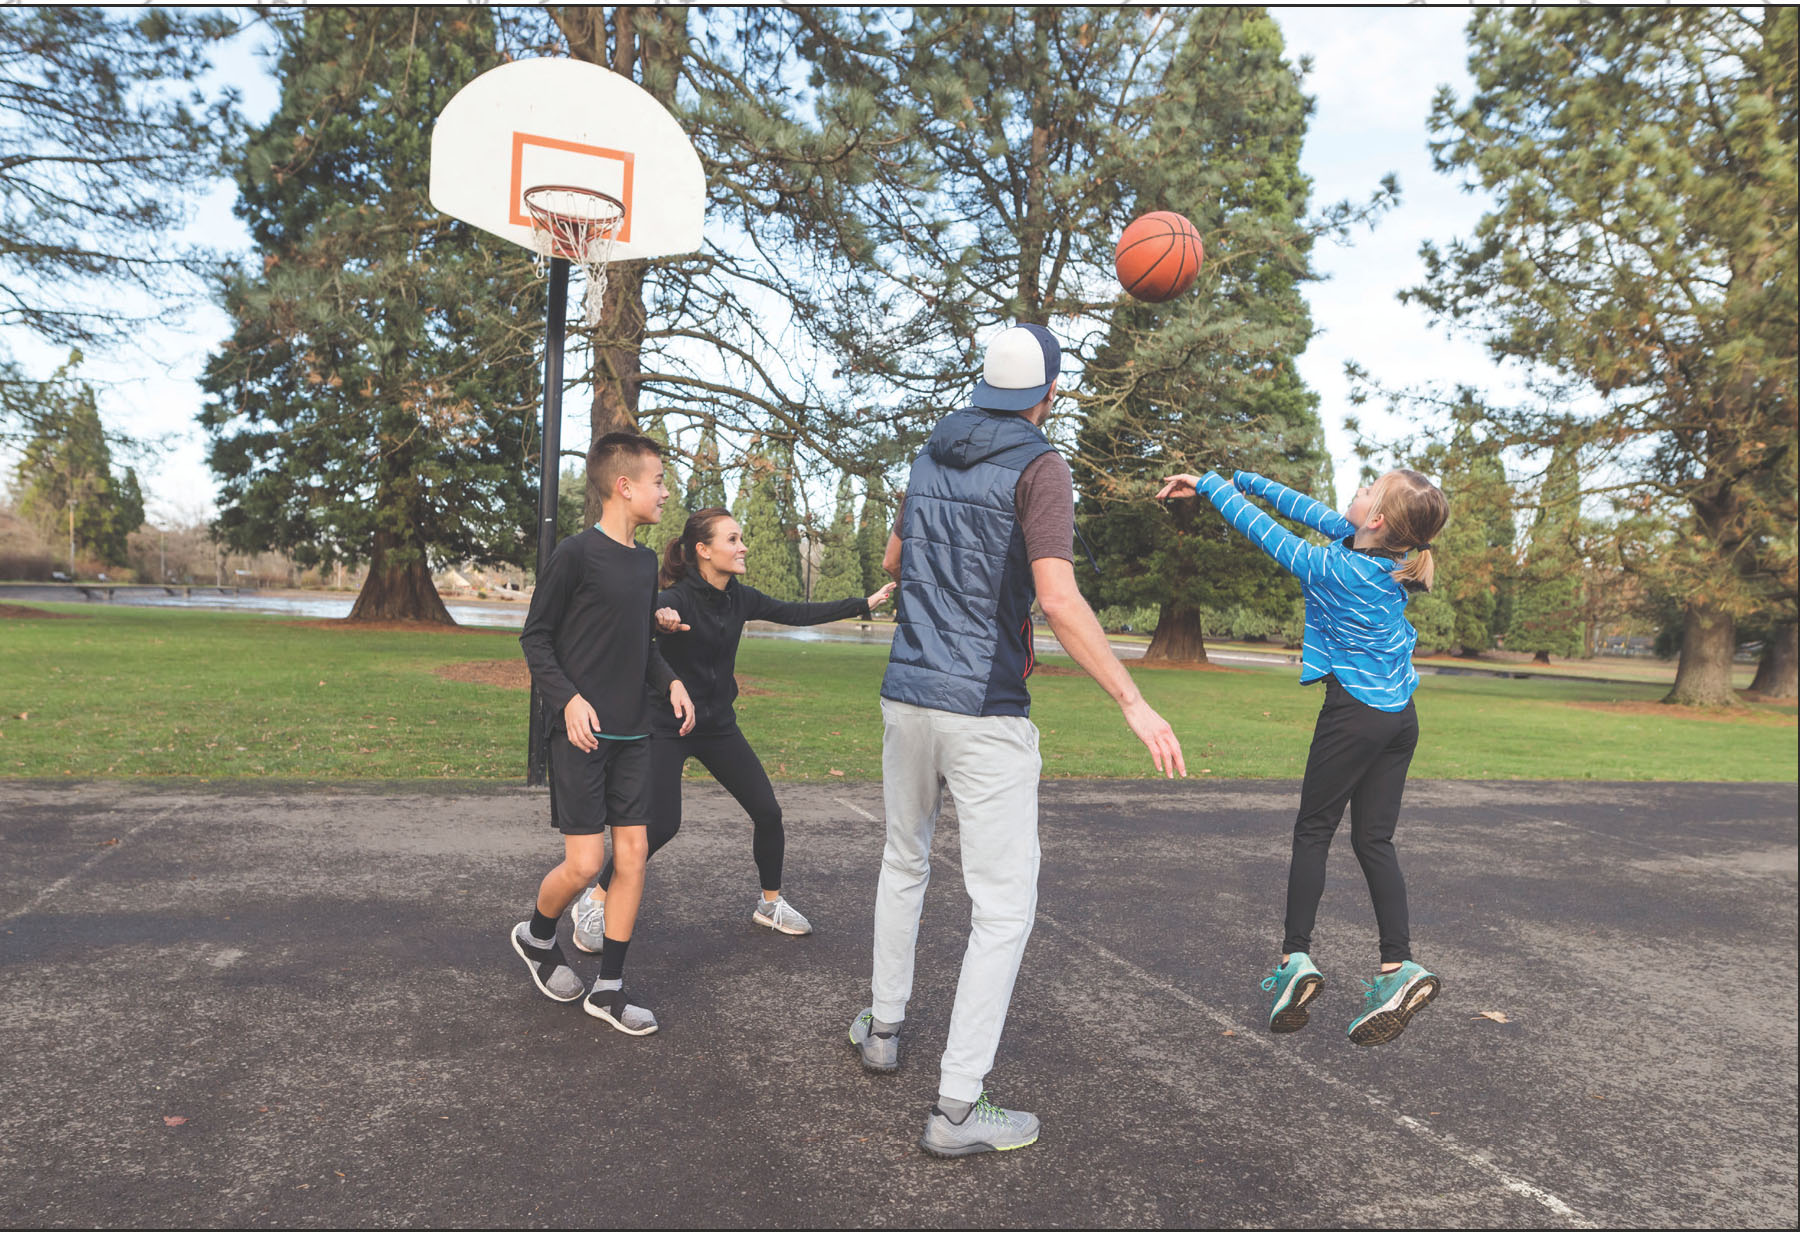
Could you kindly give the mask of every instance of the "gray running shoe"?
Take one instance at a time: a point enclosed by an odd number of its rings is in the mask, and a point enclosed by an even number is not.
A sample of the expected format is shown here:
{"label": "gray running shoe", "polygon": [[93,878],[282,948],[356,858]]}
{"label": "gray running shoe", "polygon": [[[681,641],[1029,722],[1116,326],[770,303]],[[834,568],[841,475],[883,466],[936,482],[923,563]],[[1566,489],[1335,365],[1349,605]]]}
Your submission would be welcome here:
{"label": "gray running shoe", "polygon": [[636,1036],[643,1036],[656,1032],[659,1026],[653,1014],[644,1008],[629,1004],[622,989],[604,990],[597,988],[590,992],[582,1007],[586,1013],[607,1023],[623,1033]]}
{"label": "gray running shoe", "polygon": [[579,999],[585,991],[585,985],[577,974],[567,966],[560,948],[554,941],[542,944],[530,934],[530,921],[521,921],[510,934],[513,948],[527,964],[534,984],[546,996],[561,1003]]}
{"label": "gray running shoe", "polygon": [[604,936],[604,901],[594,901],[588,892],[584,890],[571,905],[570,912],[572,926],[571,939],[574,946],[581,951],[592,954],[601,952]]}
{"label": "gray running shoe", "polygon": [[934,1156],[952,1158],[990,1151],[1010,1151],[1037,1142],[1042,1125],[1035,1114],[1002,1109],[992,1104],[983,1092],[960,1125],[953,1122],[934,1105],[919,1143],[923,1150]]}
{"label": "gray running shoe", "polygon": [[868,1008],[858,1014],[850,1026],[848,1037],[850,1044],[859,1051],[863,1067],[870,1071],[887,1073],[896,1071],[899,1066],[898,1033],[874,1034],[872,1008]]}
{"label": "gray running shoe", "polygon": [[806,935],[813,931],[809,921],[783,898],[778,895],[774,901],[759,899],[753,914],[753,922],[781,933],[791,935]]}

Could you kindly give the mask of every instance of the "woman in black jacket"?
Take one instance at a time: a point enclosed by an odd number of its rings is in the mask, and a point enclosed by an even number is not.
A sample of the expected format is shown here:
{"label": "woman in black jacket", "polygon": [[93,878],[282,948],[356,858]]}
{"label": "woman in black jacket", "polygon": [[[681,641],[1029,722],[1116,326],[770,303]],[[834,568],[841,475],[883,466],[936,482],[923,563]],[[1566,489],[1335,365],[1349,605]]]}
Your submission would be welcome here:
{"label": "woman in black jacket", "polygon": [[[737,580],[746,571],[742,529],[728,511],[714,507],[691,514],[680,538],[668,545],[656,607],[679,613],[678,623],[663,617],[660,650],[688,691],[696,712],[694,726],[685,737],[667,702],[652,705],[650,768],[653,811],[647,834],[651,856],[678,833],[681,817],[681,776],[687,758],[696,756],[747,812],[754,825],[752,849],[763,891],[751,920],[777,932],[791,935],[810,934],[813,926],[781,895],[784,840],[781,810],[763,766],[736,723],[735,657],[744,624],[752,619],[802,627],[870,615],[894,590],[891,582],[869,596],[813,604],[781,602]],[[572,905],[573,943],[584,951],[599,951],[603,938],[605,893],[613,872],[610,859],[600,873],[598,885]]]}

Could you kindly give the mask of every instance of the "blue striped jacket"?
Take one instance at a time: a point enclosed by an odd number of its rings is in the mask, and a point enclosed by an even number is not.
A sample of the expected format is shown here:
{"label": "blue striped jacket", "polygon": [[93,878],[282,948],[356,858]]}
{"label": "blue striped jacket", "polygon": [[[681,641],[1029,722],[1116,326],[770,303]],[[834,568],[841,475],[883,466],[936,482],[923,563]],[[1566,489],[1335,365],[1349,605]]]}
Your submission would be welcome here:
{"label": "blue striped jacket", "polygon": [[[1398,562],[1356,550],[1350,545],[1357,528],[1345,517],[1321,503],[1260,475],[1239,471],[1229,483],[1212,471],[1200,478],[1199,491],[1212,501],[1233,528],[1253,541],[1303,584],[1306,615],[1300,682],[1306,684],[1330,674],[1354,697],[1375,709],[1392,712],[1405,709],[1419,681],[1411,659],[1418,634],[1403,614],[1410,593],[1391,576]],[[1334,542],[1324,546],[1313,545],[1284,528],[1238,493],[1240,489],[1271,503],[1279,514],[1330,536]]]}

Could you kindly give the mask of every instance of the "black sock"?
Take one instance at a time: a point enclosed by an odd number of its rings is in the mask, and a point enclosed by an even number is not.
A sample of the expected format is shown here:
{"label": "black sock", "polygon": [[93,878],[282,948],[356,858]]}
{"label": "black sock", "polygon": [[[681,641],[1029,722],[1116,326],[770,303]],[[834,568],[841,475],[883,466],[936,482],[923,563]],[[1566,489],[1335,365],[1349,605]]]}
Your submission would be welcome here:
{"label": "black sock", "polygon": [[556,928],[556,917],[545,915],[534,907],[533,916],[528,929],[534,940],[547,943],[554,939]]}
{"label": "black sock", "polygon": [[629,941],[621,941],[606,936],[602,947],[599,979],[603,981],[622,980],[622,973]]}

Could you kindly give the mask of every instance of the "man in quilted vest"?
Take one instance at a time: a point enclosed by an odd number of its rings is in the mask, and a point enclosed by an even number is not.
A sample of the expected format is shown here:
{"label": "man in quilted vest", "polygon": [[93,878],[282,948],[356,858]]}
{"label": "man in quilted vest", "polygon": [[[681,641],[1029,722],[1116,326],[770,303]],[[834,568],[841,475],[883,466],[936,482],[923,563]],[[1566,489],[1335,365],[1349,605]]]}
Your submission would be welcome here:
{"label": "man in quilted vest", "polygon": [[875,910],[872,1005],[853,1020],[849,1037],[871,1071],[898,1069],[900,1029],[912,990],[915,939],[929,876],[929,851],[945,785],[956,805],[965,885],[972,902],[972,924],[941,1064],[938,1100],[929,1114],[921,1146],[934,1155],[955,1156],[1027,1146],[1039,1136],[1039,1118],[993,1105],[983,1094],[1033,920],[1039,862],[1037,791],[1041,762],[1026,681],[1035,663],[1031,608],[1035,598],[1062,646],[1119,703],[1126,723],[1165,775],[1186,774],[1179,745],[1167,722],[1148,706],[1115,656],[1074,578],[1071,470],[1041,431],[1056,393],[1061,346],[1044,326],[1022,324],[1003,331],[989,348],[970,406],[941,420],[914,466],[884,565],[898,581],[896,632],[882,689],[884,790],[887,836]]}

